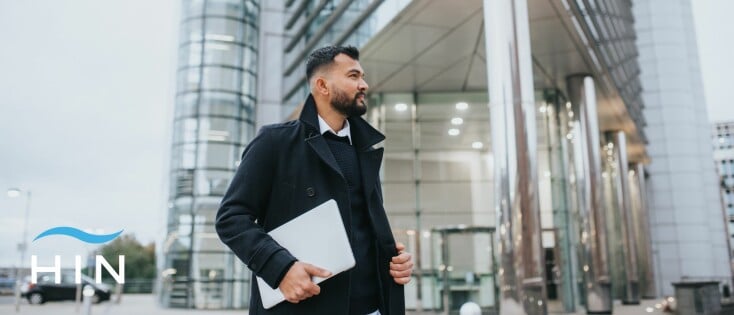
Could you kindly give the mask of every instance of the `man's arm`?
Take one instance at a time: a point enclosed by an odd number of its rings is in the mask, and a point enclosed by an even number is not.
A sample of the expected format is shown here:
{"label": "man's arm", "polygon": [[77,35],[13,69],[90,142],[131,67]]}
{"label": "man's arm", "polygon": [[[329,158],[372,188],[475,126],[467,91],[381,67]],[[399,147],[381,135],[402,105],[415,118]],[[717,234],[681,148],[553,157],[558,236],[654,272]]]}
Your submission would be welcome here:
{"label": "man's arm", "polygon": [[256,274],[272,287],[277,288],[281,280],[291,266],[296,262],[296,258],[272,239],[256,221],[263,218],[268,204],[273,184],[275,164],[275,155],[273,151],[275,144],[270,136],[271,130],[263,128],[247,147],[244,152],[242,160],[223,199],[216,217],[216,230],[220,238],[235,254],[242,261]]}

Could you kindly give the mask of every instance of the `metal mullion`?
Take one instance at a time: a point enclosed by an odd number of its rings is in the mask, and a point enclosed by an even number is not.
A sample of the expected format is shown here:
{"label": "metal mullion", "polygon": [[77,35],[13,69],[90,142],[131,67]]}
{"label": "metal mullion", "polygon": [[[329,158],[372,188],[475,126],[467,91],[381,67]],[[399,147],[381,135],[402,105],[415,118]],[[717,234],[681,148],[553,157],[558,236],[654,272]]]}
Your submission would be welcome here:
{"label": "metal mullion", "polygon": [[[310,13],[306,18],[301,28],[293,35],[291,39],[286,46],[285,51],[286,53],[290,52],[301,39],[306,32],[311,26],[311,25],[316,18],[321,12],[326,5],[330,0],[321,0],[316,7],[313,12]],[[287,29],[291,29],[288,26]]]}
{"label": "metal mullion", "polygon": [[307,42],[302,50],[290,65],[285,69],[284,75],[289,75],[299,66],[306,55],[331,28],[338,18],[340,18],[349,6],[355,0],[343,0],[330,15],[324,23],[320,25],[319,29],[316,32]]}
{"label": "metal mullion", "polygon": [[180,24],[184,24],[193,20],[200,19],[214,18],[230,20],[239,22],[243,24],[247,24],[256,27],[255,23],[249,20],[251,19],[238,18],[229,16],[221,15],[211,15],[201,14],[203,15],[190,16],[183,20]]}
{"label": "metal mullion", "polygon": [[[293,13],[289,18],[285,26],[285,29],[288,30],[292,27],[305,10],[307,5],[310,1],[311,0],[301,0],[301,1],[298,5],[293,11]],[[290,0],[290,1],[292,5],[293,0]]]}

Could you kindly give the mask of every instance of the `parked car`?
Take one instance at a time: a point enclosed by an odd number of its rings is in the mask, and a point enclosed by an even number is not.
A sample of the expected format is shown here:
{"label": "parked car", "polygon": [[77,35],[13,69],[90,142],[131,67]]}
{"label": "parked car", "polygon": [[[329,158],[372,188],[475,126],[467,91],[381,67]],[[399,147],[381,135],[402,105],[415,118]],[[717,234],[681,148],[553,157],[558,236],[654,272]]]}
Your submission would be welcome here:
{"label": "parked car", "polygon": [[12,295],[14,291],[15,285],[15,278],[0,277],[0,295]]}
{"label": "parked car", "polygon": [[[42,304],[49,301],[76,300],[77,288],[75,281],[75,272],[61,272],[61,282],[56,284],[54,274],[44,274],[38,275],[38,281],[34,284],[30,282],[30,277],[26,278],[26,282],[21,288],[22,297],[26,298],[30,304]],[[99,303],[103,301],[109,300],[111,295],[109,286],[103,283],[97,283],[92,279],[85,275],[81,275],[81,287],[88,285],[93,286],[95,294],[92,298],[92,303]]]}

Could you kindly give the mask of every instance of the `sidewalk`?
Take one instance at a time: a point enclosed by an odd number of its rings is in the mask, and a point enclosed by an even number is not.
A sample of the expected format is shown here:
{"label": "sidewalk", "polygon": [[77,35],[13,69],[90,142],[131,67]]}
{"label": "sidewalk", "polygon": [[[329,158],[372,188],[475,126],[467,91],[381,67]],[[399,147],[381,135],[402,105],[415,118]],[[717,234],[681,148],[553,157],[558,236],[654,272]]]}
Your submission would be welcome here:
{"label": "sidewalk", "polygon": [[[248,315],[247,310],[205,310],[171,309],[162,308],[158,305],[154,295],[146,294],[129,294],[123,296],[120,305],[108,301],[92,306],[92,315],[129,315],[134,314],[155,315],[159,314],[168,315]],[[11,299],[4,298],[0,300],[0,315],[11,315],[15,314],[24,315],[86,315],[80,310],[77,314],[75,302],[51,302],[41,305],[29,305],[25,300],[21,305],[20,313],[16,313]],[[659,300],[643,300],[640,305],[625,305],[615,304],[614,315],[634,315],[657,314],[666,314],[654,308],[654,304]],[[554,308],[552,304],[548,314],[581,315],[586,313],[581,311],[574,314],[570,314],[552,311]],[[440,313],[427,312],[421,315],[432,315]],[[653,312],[646,312],[648,307],[652,308]],[[414,312],[407,312],[412,315],[419,315]]]}

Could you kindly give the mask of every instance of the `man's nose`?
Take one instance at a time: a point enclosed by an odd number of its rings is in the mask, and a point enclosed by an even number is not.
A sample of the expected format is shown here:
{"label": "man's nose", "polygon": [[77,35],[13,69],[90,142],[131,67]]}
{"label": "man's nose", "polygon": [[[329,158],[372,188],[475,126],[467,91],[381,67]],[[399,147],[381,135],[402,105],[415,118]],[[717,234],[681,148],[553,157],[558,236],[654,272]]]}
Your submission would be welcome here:
{"label": "man's nose", "polygon": [[369,87],[367,83],[364,79],[361,79],[359,85],[358,84],[358,89],[363,92],[366,92],[369,88]]}

